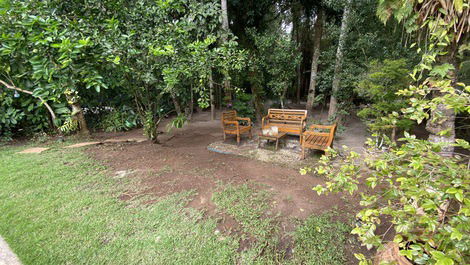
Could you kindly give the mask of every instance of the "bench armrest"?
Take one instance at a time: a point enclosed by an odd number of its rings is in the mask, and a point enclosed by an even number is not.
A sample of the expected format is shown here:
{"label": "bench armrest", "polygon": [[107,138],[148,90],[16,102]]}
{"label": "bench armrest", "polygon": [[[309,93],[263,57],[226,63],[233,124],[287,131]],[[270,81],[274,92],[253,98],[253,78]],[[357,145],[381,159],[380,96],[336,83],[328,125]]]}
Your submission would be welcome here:
{"label": "bench armrest", "polygon": [[269,115],[267,115],[263,117],[262,120],[262,128],[266,127],[265,126],[265,121],[268,119]]}
{"label": "bench armrest", "polygon": [[318,129],[331,129],[329,130],[333,129],[333,125],[320,125],[315,124],[311,125],[309,129],[311,130]]}

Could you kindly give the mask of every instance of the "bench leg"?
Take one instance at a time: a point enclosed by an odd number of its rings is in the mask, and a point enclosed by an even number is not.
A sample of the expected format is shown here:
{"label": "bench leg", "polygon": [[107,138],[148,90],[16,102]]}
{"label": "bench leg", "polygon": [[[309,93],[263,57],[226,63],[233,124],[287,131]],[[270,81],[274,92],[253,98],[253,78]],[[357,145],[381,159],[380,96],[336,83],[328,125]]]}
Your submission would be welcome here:
{"label": "bench leg", "polygon": [[250,127],[249,134],[249,138],[252,139],[252,131]]}
{"label": "bench leg", "polygon": [[277,137],[276,142],[276,152],[278,149],[278,145],[279,139]]}
{"label": "bench leg", "polygon": [[237,145],[240,145],[240,136],[241,135],[237,134]]}

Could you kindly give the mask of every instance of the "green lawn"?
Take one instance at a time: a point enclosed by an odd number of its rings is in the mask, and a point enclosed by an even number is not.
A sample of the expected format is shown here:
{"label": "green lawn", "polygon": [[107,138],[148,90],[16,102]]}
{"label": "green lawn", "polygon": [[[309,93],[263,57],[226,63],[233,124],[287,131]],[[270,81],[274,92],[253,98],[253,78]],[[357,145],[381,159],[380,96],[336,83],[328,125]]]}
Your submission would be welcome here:
{"label": "green lawn", "polygon": [[[264,214],[269,208],[269,194],[257,191],[245,185],[239,186],[228,185],[213,197],[219,209],[233,216],[242,226],[245,232],[259,240],[250,250],[238,254],[239,238],[224,236],[216,232],[216,219],[203,217],[202,212],[184,207],[194,193],[190,191],[171,195],[151,205],[142,204],[142,198],[124,202],[117,198],[131,184],[125,179],[115,178],[105,173],[105,168],[92,161],[79,151],[54,148],[41,154],[16,154],[20,147],[0,147],[0,232],[24,264],[234,264],[240,261],[244,264],[268,264],[280,261],[275,252],[276,235],[277,231],[275,218]],[[302,246],[298,252],[303,254],[283,263],[299,261],[306,264],[342,264],[343,256],[341,249],[333,254],[325,240],[336,240],[335,247],[345,238],[345,231],[331,226],[330,222],[317,222],[309,220],[293,234],[293,238]],[[328,233],[328,237],[317,234],[319,226],[322,234]],[[323,242],[323,247],[317,247],[318,242]]]}
{"label": "green lawn", "polygon": [[244,264],[254,263],[259,264],[313,264],[318,265],[345,264],[346,260],[343,248],[347,247],[347,235],[351,227],[339,221],[335,221],[332,214],[314,215],[310,217],[304,222],[300,224],[291,236],[294,242],[294,246],[291,257],[285,261],[285,253],[277,247],[280,241],[281,234],[279,232],[278,216],[272,213],[268,215],[270,207],[270,196],[268,192],[258,185],[251,185],[245,184],[240,186],[226,185],[219,191],[214,194],[213,200],[218,207],[235,218],[241,225],[244,231],[258,241],[249,250],[241,254],[241,259]]}

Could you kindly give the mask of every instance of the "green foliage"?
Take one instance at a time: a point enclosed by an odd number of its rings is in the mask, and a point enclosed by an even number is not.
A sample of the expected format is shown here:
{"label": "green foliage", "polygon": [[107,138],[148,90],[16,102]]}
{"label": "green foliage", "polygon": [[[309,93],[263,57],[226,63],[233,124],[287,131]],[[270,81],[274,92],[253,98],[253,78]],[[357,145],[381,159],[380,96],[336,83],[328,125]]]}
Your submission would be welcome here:
{"label": "green foliage", "polygon": [[105,115],[100,122],[100,127],[107,132],[111,132],[126,131],[135,128],[140,122],[137,115],[133,110],[133,109],[127,106],[123,106],[113,110]]}
{"label": "green foliage", "polygon": [[[377,7],[377,1],[371,0],[355,2],[350,17],[350,25],[344,48],[344,57],[342,66],[340,88],[336,96],[338,100],[338,110],[347,116],[355,106],[352,103],[356,96],[355,92],[357,85],[364,77],[367,73],[372,72],[371,65],[374,61],[395,60],[402,58],[407,58],[409,63],[415,63],[418,59],[416,54],[408,49],[403,43],[403,32],[397,24],[391,23],[384,26],[375,15]],[[340,21],[334,17],[330,17],[326,22],[324,32],[322,39],[322,52],[320,56],[317,91],[317,95],[321,95],[326,101],[331,93],[334,71],[337,47],[340,31]],[[344,1],[326,1],[327,6],[337,11],[341,11]]]}
{"label": "green foliage", "polygon": [[[314,188],[319,194],[333,192],[347,191],[352,194],[359,192],[362,198],[361,204],[364,208],[356,215],[361,222],[353,231],[368,248],[381,246],[383,242],[383,237],[375,232],[384,217],[392,223],[396,232],[394,240],[401,247],[401,254],[420,264],[438,264],[442,258],[449,259],[460,264],[465,264],[469,262],[470,231],[470,200],[468,196],[470,189],[470,175],[463,158],[459,156],[446,158],[439,154],[443,144],[433,143],[406,135],[399,146],[394,145],[386,152],[377,154],[372,147],[371,152],[365,159],[352,151],[340,160],[344,162],[336,166],[331,163],[333,158],[341,156],[332,149],[329,156],[322,156],[321,165],[315,169],[316,173],[325,176],[328,180],[324,186],[320,185]],[[364,181],[370,189],[366,192],[360,192],[357,185]],[[462,148],[469,149],[470,145],[466,141],[460,140],[455,144]],[[373,146],[371,139],[368,143]],[[364,173],[364,168],[369,169]]]}
{"label": "green foliage", "polygon": [[357,85],[355,91],[358,95],[366,100],[369,104],[358,112],[358,116],[365,120],[370,128],[373,132],[384,133],[396,128],[405,130],[409,130],[413,124],[413,121],[398,115],[402,108],[407,107],[407,98],[402,96],[397,95],[397,92],[408,87],[411,79],[408,75],[410,71],[407,66],[406,59],[392,60],[387,59],[382,62],[376,61],[372,61],[369,66],[369,69],[365,76]]}
{"label": "green foliage", "polygon": [[177,128],[181,128],[185,125],[188,120],[186,116],[182,114],[183,115],[179,115],[172,120],[167,126],[167,130],[168,132],[172,130],[170,129]]}
{"label": "green foliage", "polygon": [[[0,79],[9,85],[14,86],[28,92],[33,95],[24,94],[16,100],[20,102],[14,106],[19,112],[25,113],[26,121],[37,130],[44,130],[55,125],[60,125],[67,117],[70,111],[62,109],[69,103],[78,103],[80,98],[78,91],[92,89],[97,92],[107,87],[100,72],[107,64],[103,64],[105,53],[108,52],[97,35],[96,26],[88,20],[83,20],[79,23],[61,15],[61,10],[57,10],[55,1],[8,1],[8,5],[1,9],[3,14],[0,18],[0,30],[2,34],[0,38]],[[60,105],[59,109],[53,108],[57,115],[58,120],[47,122],[49,113],[45,111],[34,113],[35,117],[27,114],[33,110],[27,102],[31,102],[31,96],[35,103],[39,101],[41,107],[44,101],[52,105]],[[65,91],[72,91],[76,97],[72,102],[66,98]]]}
{"label": "green foliage", "polygon": [[[234,71],[238,71],[243,68],[244,53],[237,48],[237,43],[233,36],[227,36],[228,40],[222,43],[219,22],[220,5],[214,1],[196,1],[192,0],[158,1],[145,0],[131,1],[76,1],[68,4],[57,0],[35,1],[10,1],[2,7],[2,15],[0,19],[1,42],[0,51],[0,78],[10,84],[33,93],[32,98],[42,97],[47,102],[78,104],[89,108],[134,105],[138,101],[135,112],[144,117],[149,110],[158,121],[161,114],[172,108],[177,109],[177,104],[182,105],[181,109],[187,109],[185,105],[192,105],[193,93],[202,106],[207,106],[209,77],[213,70],[228,76]],[[54,121],[59,127],[68,117],[60,116],[58,121]],[[152,103],[157,97],[161,98],[157,103]],[[14,106],[21,111],[21,106]],[[47,112],[42,113],[47,119]],[[108,88],[111,92],[103,91]]]}
{"label": "green foliage", "polygon": [[12,131],[23,117],[25,114],[12,106],[13,101],[12,97],[7,96],[6,92],[0,94],[0,135],[1,139],[6,140],[11,139]]}
{"label": "green foliage", "polygon": [[68,117],[64,122],[59,128],[59,129],[63,134],[68,135],[72,134],[73,133],[78,130],[78,121],[75,119],[71,117]]}
{"label": "green foliage", "polygon": [[[139,0],[114,10],[117,15],[112,23],[118,25],[119,34],[113,33],[110,37],[116,44],[120,58],[120,64],[123,68],[126,83],[137,102],[139,115],[143,117],[146,134],[156,140],[156,131],[160,120],[172,109],[178,110],[187,105],[191,106],[194,93],[198,104],[202,107],[209,106],[209,85],[214,68],[223,73],[242,68],[243,62],[243,53],[237,49],[237,43],[230,38],[228,42],[220,42],[221,32],[218,31],[220,6],[214,1],[206,1],[182,0],[155,3],[148,0]],[[157,126],[152,129],[148,126]]]}
{"label": "green foliage", "polygon": [[[352,231],[368,248],[384,246],[383,236],[378,234],[376,230],[383,220],[389,220],[395,233],[394,241],[400,248],[400,254],[417,264],[468,264],[470,260],[469,252],[470,240],[470,200],[468,196],[470,189],[470,174],[468,168],[468,158],[454,153],[444,157],[442,151],[448,149],[449,143],[417,139],[405,132],[405,137],[397,144],[388,141],[390,148],[385,151],[379,151],[372,147],[364,157],[351,151],[346,155],[340,155],[337,151],[329,150],[328,155],[322,157],[320,166],[315,169],[316,173],[325,176],[328,180],[325,185],[319,185],[314,188],[319,194],[345,191],[362,194],[361,204],[364,208],[356,215],[361,222]],[[462,83],[453,82],[454,67],[447,62],[456,58],[446,57],[451,47],[458,47],[459,43],[457,28],[468,29],[469,25],[462,21],[468,21],[468,12],[456,11],[455,2],[440,1],[435,5],[428,1],[379,1],[378,16],[385,21],[392,15],[399,21],[403,21],[406,31],[412,32],[424,27],[427,31],[426,49],[416,49],[422,57],[421,62],[414,68],[411,75],[412,81],[418,84],[397,90],[397,96],[406,98],[407,105],[400,114],[393,112],[394,118],[403,117],[421,122],[425,119],[432,123],[439,124],[449,118],[441,110],[445,108],[457,113],[469,114],[470,87]],[[470,145],[466,140],[456,139],[452,145],[468,152]],[[435,134],[444,136],[453,128],[440,126]],[[360,264],[368,264],[363,254],[357,254]],[[363,191],[358,188],[360,183],[365,183],[368,188]],[[339,156],[342,163],[334,163],[332,159]],[[311,172],[312,168],[304,168],[301,173]],[[469,9],[468,4],[459,8]],[[374,146],[373,140],[369,140],[369,145]]]}
{"label": "green foliage", "polygon": [[154,141],[156,141],[158,134],[157,128],[160,120],[156,118],[152,112],[151,111],[147,111],[143,117],[143,127],[144,135],[145,135],[150,139]]}
{"label": "green foliage", "polygon": [[260,33],[253,29],[249,30],[249,35],[254,39],[254,43],[256,48],[254,52],[251,56],[251,68],[255,70],[264,72],[262,76],[265,80],[267,87],[271,90],[273,94],[279,97],[281,105],[283,108],[287,92],[290,87],[292,87],[293,81],[296,75],[296,69],[300,62],[300,54],[294,43],[289,36],[282,32],[276,31]]}
{"label": "green foliage", "polygon": [[242,92],[238,92],[235,97],[235,99],[233,102],[232,108],[237,111],[237,114],[241,117],[248,117],[253,121],[257,120],[256,119],[255,110],[253,104],[253,95]]}
{"label": "green foliage", "polygon": [[[49,131],[52,122],[44,106],[40,100],[23,93],[18,93],[11,90],[2,91],[0,88],[0,137],[4,140],[11,140],[14,135],[24,135],[29,136],[39,132]],[[51,106],[54,110],[59,121],[64,121],[70,114],[70,110],[66,107],[64,103],[52,103]]]}

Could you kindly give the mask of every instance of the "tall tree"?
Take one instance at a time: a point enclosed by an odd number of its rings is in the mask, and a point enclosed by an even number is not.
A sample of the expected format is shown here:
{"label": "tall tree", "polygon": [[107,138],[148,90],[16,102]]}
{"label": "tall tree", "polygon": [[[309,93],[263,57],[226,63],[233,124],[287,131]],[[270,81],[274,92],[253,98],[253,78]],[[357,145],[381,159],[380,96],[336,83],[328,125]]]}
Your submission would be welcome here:
{"label": "tall tree", "polygon": [[352,4],[352,0],[347,0],[344,8],[339,39],[337,48],[335,65],[333,81],[332,82],[332,88],[328,115],[329,119],[335,118],[335,116],[337,113],[337,100],[336,95],[338,92],[340,84],[340,76],[342,68],[343,60],[343,52],[348,30],[349,24],[349,18],[351,10]]}
{"label": "tall tree", "polygon": [[[300,51],[301,47],[300,42],[300,29],[299,31],[302,9],[302,7],[299,1],[293,1],[291,6],[292,24],[292,40],[296,45],[298,50]],[[301,92],[301,65],[299,64],[296,69],[296,77],[294,86],[296,90],[296,102],[298,103],[300,102]]]}
{"label": "tall tree", "polygon": [[[221,0],[221,8],[222,12],[221,14],[223,34],[222,40],[226,43],[228,39],[228,35],[230,31],[229,26],[228,17],[227,0]],[[224,82],[223,80],[224,88],[225,92],[231,102],[232,99],[232,95],[230,86],[230,80],[227,72],[224,75]]]}
{"label": "tall tree", "polygon": [[315,92],[318,76],[318,69],[320,54],[321,42],[323,30],[324,18],[324,10],[321,8],[319,8],[318,12],[314,26],[314,52],[312,57],[311,70],[310,80],[308,94],[306,109],[310,111],[312,110],[315,98]]}

